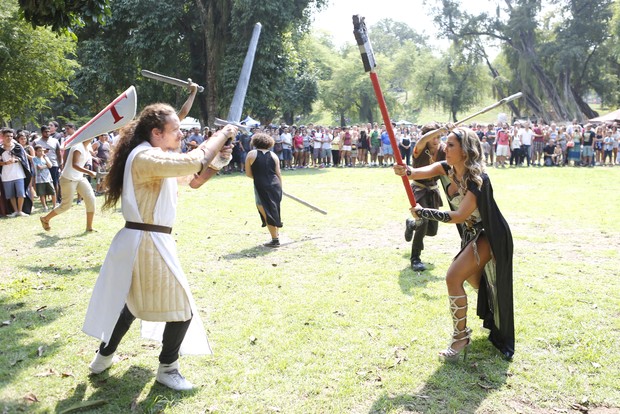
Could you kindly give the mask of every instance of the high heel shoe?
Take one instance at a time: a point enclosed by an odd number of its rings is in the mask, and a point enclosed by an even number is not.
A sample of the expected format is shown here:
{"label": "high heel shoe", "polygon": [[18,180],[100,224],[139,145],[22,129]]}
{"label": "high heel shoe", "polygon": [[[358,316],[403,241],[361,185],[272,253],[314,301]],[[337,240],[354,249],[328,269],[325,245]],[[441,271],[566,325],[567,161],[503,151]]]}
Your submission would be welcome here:
{"label": "high heel shoe", "polygon": [[[439,355],[439,359],[448,362],[458,362],[458,361],[462,353],[464,362],[467,360],[468,350],[471,344],[471,337],[472,331],[469,327],[462,331],[455,331],[453,334],[450,345],[446,350],[440,351]],[[459,350],[455,350],[453,347],[454,343],[465,340],[467,341],[465,346]],[[466,334],[459,338],[457,336],[464,333]]]}
{"label": "high heel shoe", "polygon": [[[465,362],[467,355],[468,349],[471,344],[471,338],[472,330],[466,327],[467,313],[468,304],[467,303],[467,295],[462,295],[458,296],[449,296],[450,307],[453,323],[453,332],[450,344],[446,350],[440,351],[439,355],[439,359],[448,362],[457,362],[462,354]],[[459,350],[454,349],[453,346],[458,341],[466,341],[465,346]],[[463,325],[459,330],[459,324]]]}

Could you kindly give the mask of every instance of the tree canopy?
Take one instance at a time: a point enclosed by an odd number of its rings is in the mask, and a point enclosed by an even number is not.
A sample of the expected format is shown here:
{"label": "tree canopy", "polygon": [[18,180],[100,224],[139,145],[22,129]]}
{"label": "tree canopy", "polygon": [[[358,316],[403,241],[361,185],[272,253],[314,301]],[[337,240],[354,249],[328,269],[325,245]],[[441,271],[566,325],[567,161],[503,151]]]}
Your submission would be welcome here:
{"label": "tree canopy", "polygon": [[[380,115],[372,87],[363,70],[357,48],[351,45],[338,49],[323,35],[308,36],[312,11],[325,6],[328,0],[300,0],[290,3],[279,0],[170,0],[164,3],[153,0],[86,0],[74,3],[56,0],[0,0],[3,29],[0,35],[0,82],[13,83],[3,89],[20,95],[2,107],[0,114],[4,119],[18,112],[23,118],[50,105],[58,115],[75,118],[95,113],[129,85],[137,85],[140,106],[156,101],[167,101],[178,107],[184,101],[188,91],[140,77],[141,68],[180,78],[189,78],[206,87],[190,114],[210,124],[214,117],[226,117],[255,22],[261,22],[263,26],[243,111],[266,123],[280,118],[289,124],[304,116],[309,118],[316,109],[329,111],[336,123],[373,122]],[[596,95],[608,106],[620,105],[620,49],[617,40],[620,35],[620,2],[616,0],[555,0],[544,3],[538,0],[504,0],[493,10],[476,14],[465,13],[460,0],[443,0],[435,5],[435,18],[442,35],[452,42],[449,50],[439,51],[406,23],[385,18],[368,29],[381,73],[384,95],[393,117],[415,120],[422,108],[432,106],[444,109],[453,120],[491,94],[500,98],[521,90],[526,98],[509,104],[515,115],[533,117],[545,121],[584,120],[597,115],[587,103],[588,95]],[[37,30],[18,19],[17,10]],[[65,35],[53,36],[52,31],[72,35],[77,44]],[[501,53],[495,58],[491,48],[500,47]],[[49,53],[30,53],[37,48],[44,49]],[[9,34],[21,32],[19,41]],[[29,67],[15,70],[18,64]]]}
{"label": "tree canopy", "polygon": [[19,118],[22,123],[35,121],[52,100],[68,90],[69,81],[77,66],[74,56],[75,42],[67,36],[59,36],[44,28],[33,28],[18,16],[18,7],[14,0],[0,0],[0,91],[0,124],[5,124],[12,119]]}

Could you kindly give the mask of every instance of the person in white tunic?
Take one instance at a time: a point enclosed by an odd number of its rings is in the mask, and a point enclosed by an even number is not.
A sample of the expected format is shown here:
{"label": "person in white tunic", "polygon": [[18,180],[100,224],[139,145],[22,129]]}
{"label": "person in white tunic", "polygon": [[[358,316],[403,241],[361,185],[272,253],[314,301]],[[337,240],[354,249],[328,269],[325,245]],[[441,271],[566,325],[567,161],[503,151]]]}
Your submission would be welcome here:
{"label": "person in white tunic", "polygon": [[114,363],[114,355],[121,340],[136,317],[142,320],[142,336],[162,342],[156,381],[174,390],[190,390],[194,386],[179,373],[178,354],[211,354],[205,331],[177,256],[175,243],[171,233],[176,213],[177,177],[198,174],[206,181],[216,174],[218,167],[210,167],[215,156],[231,158],[232,146],[225,146],[226,139],[235,137],[238,128],[228,125],[192,151],[185,153],[177,153],[183,137],[179,118],[172,107],[166,104],[154,104],[146,107],[136,119],[122,130],[114,152],[106,181],[107,191],[103,208],[114,208],[120,199],[126,224],[113,239],[97,280],[84,322],[83,331],[101,341],[99,349],[89,368],[94,375],[103,372]]}

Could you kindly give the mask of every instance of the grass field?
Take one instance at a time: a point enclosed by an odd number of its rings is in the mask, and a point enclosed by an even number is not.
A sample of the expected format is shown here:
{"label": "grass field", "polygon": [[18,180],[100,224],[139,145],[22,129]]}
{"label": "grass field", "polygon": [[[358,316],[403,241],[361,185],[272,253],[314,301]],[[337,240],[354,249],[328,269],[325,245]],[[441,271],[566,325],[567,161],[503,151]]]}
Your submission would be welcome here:
{"label": "grass field", "polygon": [[[617,344],[620,332],[620,213],[620,167],[598,168],[530,168],[489,170],[498,204],[510,224],[515,243],[514,272],[516,352],[512,362],[503,360],[489,343],[478,319],[470,312],[473,342],[468,361],[447,365],[437,360],[437,351],[447,346],[451,325],[443,276],[459,244],[455,226],[441,224],[438,236],[427,239],[423,259],[430,269],[418,274],[409,269],[409,245],[402,237],[408,210],[402,183],[389,169],[375,168],[304,170],[284,172],[285,190],[328,211],[325,216],[285,198],[283,205],[282,247],[274,251],[260,246],[269,239],[255,211],[251,180],[238,174],[217,177],[198,192],[182,186],[174,233],[182,262],[215,353],[212,357],[181,357],[181,372],[200,388],[185,396],[154,383],[159,346],[140,338],[136,322],[119,348],[120,362],[101,375],[89,377],[87,368],[98,342],[80,331],[92,289],[111,239],[124,223],[119,212],[96,213],[96,233],[84,233],[85,217],[82,205],[51,221],[51,232],[42,231],[37,216],[0,220],[2,255],[0,261],[0,413],[56,413],[69,412],[110,413],[587,413],[620,413],[620,355]],[[476,294],[468,288],[472,309]]]}

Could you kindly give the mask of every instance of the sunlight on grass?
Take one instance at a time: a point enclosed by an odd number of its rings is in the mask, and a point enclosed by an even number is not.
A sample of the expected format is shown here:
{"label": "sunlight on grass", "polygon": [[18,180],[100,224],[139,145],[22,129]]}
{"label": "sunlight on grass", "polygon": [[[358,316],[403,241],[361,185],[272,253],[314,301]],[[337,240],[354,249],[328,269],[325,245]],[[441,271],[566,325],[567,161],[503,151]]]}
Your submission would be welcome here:
{"label": "sunlight on grass", "polygon": [[454,226],[441,224],[437,237],[427,239],[423,259],[430,269],[418,275],[409,268],[410,244],[403,240],[404,221],[409,211],[401,182],[390,169],[353,168],[284,172],[284,189],[328,211],[325,217],[289,199],[283,199],[282,249],[270,250],[262,247],[269,234],[260,227],[250,179],[237,174],[217,177],[198,193],[181,186],[177,221],[172,234],[215,353],[214,357],[181,357],[181,372],[200,389],[186,396],[154,383],[159,346],[140,338],[137,322],[119,347],[120,362],[100,376],[89,376],[87,368],[98,342],[80,332],[85,312],[101,264],[111,240],[124,223],[119,212],[96,213],[95,223],[98,233],[84,234],[84,207],[78,206],[52,221],[52,230],[44,233],[35,212],[30,218],[0,219],[4,255],[0,265],[3,275],[0,287],[0,412],[54,413],[87,402],[106,401],[87,412],[200,413],[502,413],[571,412],[573,406],[620,408],[620,355],[613,351],[620,328],[618,261],[620,230],[616,212],[620,198],[608,185],[620,180],[620,168],[538,168],[489,171],[498,204],[511,226],[515,244],[514,273],[516,352],[512,363],[502,359],[488,341],[474,313],[476,293],[468,287],[473,344],[466,363],[444,364],[437,360],[437,351],[447,346],[451,326],[443,276],[460,243]]}

